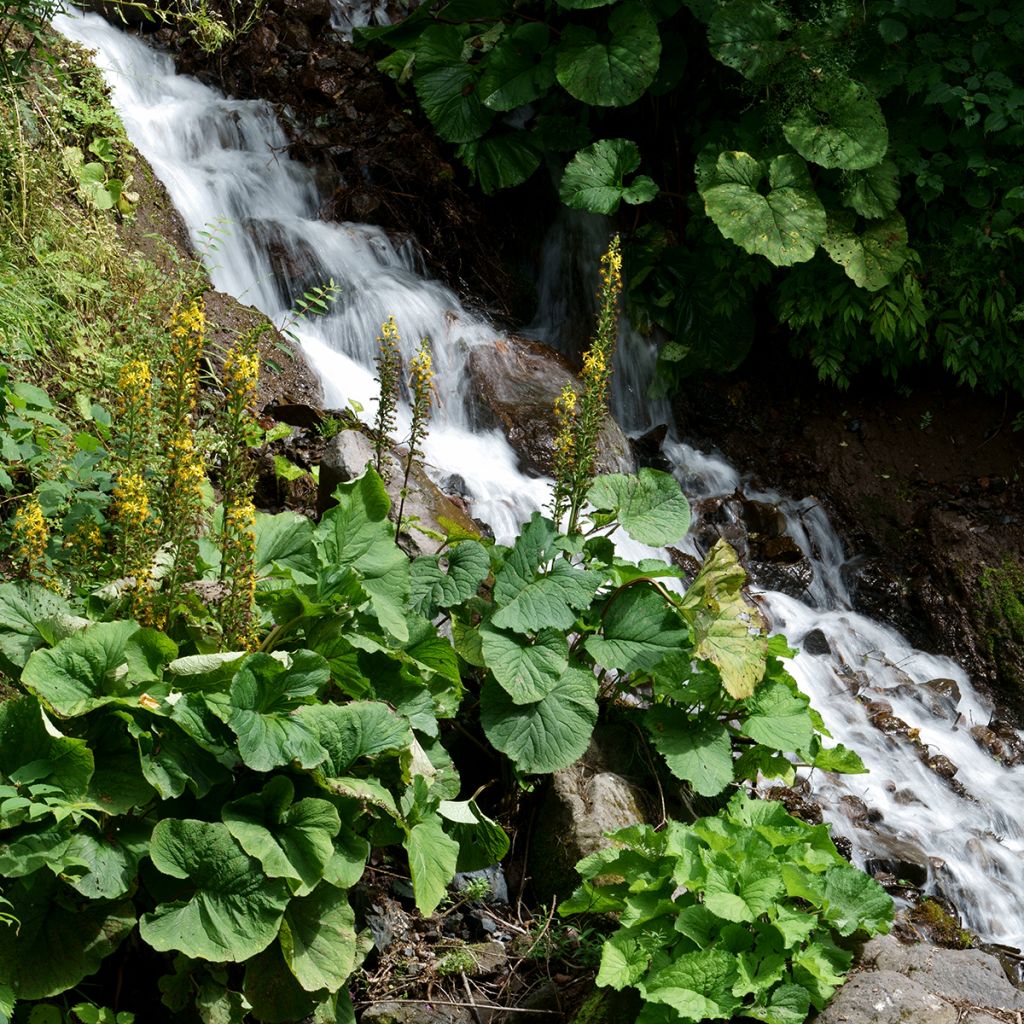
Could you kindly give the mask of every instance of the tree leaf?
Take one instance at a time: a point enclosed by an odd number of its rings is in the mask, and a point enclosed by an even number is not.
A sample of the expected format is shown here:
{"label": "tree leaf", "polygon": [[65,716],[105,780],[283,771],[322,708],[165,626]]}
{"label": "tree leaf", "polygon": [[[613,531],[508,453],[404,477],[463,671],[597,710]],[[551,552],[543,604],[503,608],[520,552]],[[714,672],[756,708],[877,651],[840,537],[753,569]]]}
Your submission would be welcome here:
{"label": "tree leaf", "polygon": [[675,478],[667,473],[644,467],[635,475],[612,474],[596,477],[588,492],[587,499],[596,509],[615,513],[626,532],[635,540],[648,545],[659,546],[678,543],[688,531],[691,517],[690,507]]}
{"label": "tree leaf", "polygon": [[355,481],[339,484],[334,493],[338,504],[325,512],[315,534],[322,548],[325,563],[338,568],[350,567],[358,573],[362,586],[369,598],[371,607],[381,625],[400,641],[409,638],[405,615],[409,592],[409,559],[395,543],[394,528],[387,518],[390,501],[380,477],[370,468]]}
{"label": "tree leaf", "polygon": [[813,187],[805,162],[796,155],[784,155],[773,158],[767,168],[768,184],[767,195],[758,191],[767,172],[763,164],[744,152],[724,152],[719,155],[714,170],[699,189],[707,213],[725,237],[733,241],[749,253],[761,255],[777,266],[787,266],[810,260],[826,235],[826,213]]}
{"label": "tree leaf", "polygon": [[570,665],[555,688],[539,702],[520,706],[495,682],[486,679],[481,692],[481,723],[488,740],[515,763],[518,770],[528,773],[544,773],[556,771],[574,762],[585,752],[597,720],[597,680],[590,671]]}
{"label": "tree leaf", "polygon": [[779,11],[761,0],[729,0],[717,7],[708,24],[708,41],[712,54],[722,63],[752,80],[758,80],[785,58],[791,44],[780,38],[791,26],[789,20]]}
{"label": "tree leaf", "polygon": [[880,290],[890,283],[905,263],[909,255],[906,223],[899,212],[893,212],[883,221],[871,221],[860,235],[854,233],[852,216],[837,214],[829,219],[828,229],[823,245],[830,258],[843,267],[847,275],[855,284],[872,292]]}
{"label": "tree leaf", "polygon": [[853,209],[856,213],[866,218],[879,218],[884,217],[894,211],[900,196],[900,190],[897,167],[891,160],[884,160],[874,166],[860,170],[847,172],[843,177],[841,192],[843,205]]}
{"label": "tree leaf", "polygon": [[[568,630],[576,620],[576,611],[588,607],[602,581],[602,576],[597,572],[575,568],[563,558],[555,555],[554,544],[557,534],[553,524],[535,512],[517,540],[514,548],[495,577],[494,600],[497,609],[490,619],[495,626],[521,632],[535,632],[547,627]],[[555,556],[551,566],[544,567],[544,563]]]}
{"label": "tree leaf", "polygon": [[602,634],[586,638],[585,647],[601,667],[628,671],[642,671],[651,669],[665,657],[689,640],[690,632],[674,607],[659,593],[641,582],[622,590],[614,591],[602,608]]}
{"label": "tree leaf", "polygon": [[301,985],[308,992],[324,990],[335,992],[344,984],[356,966],[357,946],[354,912],[344,891],[323,882],[309,895],[294,899],[289,903],[280,931],[280,945],[286,963]]}
{"label": "tree leaf", "polygon": [[490,195],[497,191],[517,185],[527,180],[536,170],[540,164],[541,154],[531,138],[515,132],[503,132],[467,142],[459,147],[458,155],[470,170],[484,193]]}
{"label": "tree leaf", "polygon": [[879,164],[888,149],[888,129],[879,103],[861,84],[848,80],[828,80],[815,89],[806,103],[797,106],[783,126],[784,137],[802,157],[823,167],[850,170],[862,170]]}
{"label": "tree leaf", "polygon": [[431,915],[446,894],[447,888],[455,874],[459,849],[458,844],[444,833],[439,817],[435,816],[412,827],[405,842],[417,909],[425,916]]}
{"label": "tree leaf", "polygon": [[532,703],[542,699],[555,688],[568,665],[569,650],[567,638],[559,630],[543,629],[532,641],[523,635],[499,630],[487,623],[479,627],[484,658],[494,676],[516,704]]}
{"label": "tree leaf", "polygon": [[467,143],[482,136],[492,122],[494,114],[482,103],[478,89],[478,69],[460,61],[456,63],[446,64],[415,74],[414,85],[421,105],[441,139],[454,143]]}
{"label": "tree leaf", "polygon": [[627,186],[624,179],[640,166],[640,152],[636,145],[627,139],[603,139],[577,152],[566,167],[559,188],[560,199],[570,208],[608,215],[616,213],[621,201],[634,205],[652,200],[658,194],[658,187],[649,177],[640,176]]}
{"label": "tree leaf", "polygon": [[750,715],[742,724],[741,733],[772,749],[789,753],[807,751],[814,736],[813,724],[809,713],[807,698],[793,693],[787,685],[781,682],[772,682],[757,691],[745,704]]}
{"label": "tree leaf", "polygon": [[64,599],[42,585],[23,581],[0,584],[0,666],[4,667],[10,675],[16,676],[18,670],[24,667],[29,656],[33,651],[52,642],[46,624],[56,618],[70,615],[70,607]]}
{"label": "tree leaf", "polygon": [[109,704],[136,706],[150,679],[138,680],[129,669],[128,658],[130,640],[142,630],[137,623],[129,621],[96,623],[63,640],[51,649],[38,650],[29,657],[22,675],[21,683],[62,717],[74,717]]}
{"label": "tree leaf", "polygon": [[297,895],[304,895],[317,886],[335,852],[333,840],[342,826],[337,810],[326,800],[307,798],[294,802],[294,786],[286,776],[276,776],[269,781],[260,792],[225,804],[222,810],[222,819],[244,851],[259,860],[267,877],[287,879]]}
{"label": "tree leaf", "polygon": [[645,722],[656,748],[664,757],[669,768],[675,776],[690,783],[696,792],[704,796],[715,796],[733,781],[733,764],[731,744],[726,726],[716,721],[692,722],[681,710],[663,705],[656,705],[646,713]]}
{"label": "tree leaf", "polygon": [[105,958],[114,951],[134,927],[135,919],[130,900],[118,903],[76,901],[65,886],[46,870],[25,879],[5,884],[4,894],[11,904],[10,912],[19,922],[18,927],[0,926],[0,977],[10,982],[19,1000],[43,999],[72,989],[98,969]]}
{"label": "tree leaf", "polygon": [[555,82],[553,51],[549,46],[550,31],[545,23],[529,22],[521,24],[505,35],[497,46],[488,54],[479,86],[479,94],[483,103],[492,110],[509,111],[540,98]]}
{"label": "tree leaf", "polygon": [[238,753],[244,763],[253,770],[266,772],[295,760],[304,768],[313,768],[325,759],[326,753],[304,721],[293,714],[296,709],[315,700],[317,691],[329,682],[330,674],[326,661],[319,655],[309,651],[298,651],[290,655],[290,666],[268,655],[257,652],[246,659],[230,684],[230,706],[226,712],[226,722],[238,739]]}
{"label": "tree leaf", "polygon": [[594,106],[626,106],[636,101],[654,80],[659,67],[661,47],[656,21],[646,8],[634,0],[627,0],[614,8],[607,19],[607,33],[601,34],[584,25],[570,24],[562,33],[556,56],[556,75],[559,82],[574,98]]}
{"label": "tree leaf", "polygon": [[216,962],[243,962],[261,951],[275,939],[291,892],[283,879],[266,879],[258,863],[240,848],[225,825],[194,820],[162,819],[153,830],[150,853],[153,864],[161,873],[188,881],[195,889],[190,899],[161,904],[140,920],[141,937],[158,951],[179,950],[189,956]]}
{"label": "tree leaf", "polygon": [[681,607],[693,623],[696,656],[710,660],[719,670],[724,688],[737,700],[751,695],[764,675],[767,657],[767,639],[764,634],[764,621],[759,611],[743,599],[741,589],[746,576],[733,549],[723,540],[719,540],[709,553],[701,570],[684,596]]}
{"label": "tree leaf", "polygon": [[702,1021],[708,1018],[730,1018],[742,1002],[730,992],[737,973],[735,956],[723,950],[713,949],[679,955],[666,966],[654,971],[638,986],[647,1001],[672,1007],[684,1020]]}

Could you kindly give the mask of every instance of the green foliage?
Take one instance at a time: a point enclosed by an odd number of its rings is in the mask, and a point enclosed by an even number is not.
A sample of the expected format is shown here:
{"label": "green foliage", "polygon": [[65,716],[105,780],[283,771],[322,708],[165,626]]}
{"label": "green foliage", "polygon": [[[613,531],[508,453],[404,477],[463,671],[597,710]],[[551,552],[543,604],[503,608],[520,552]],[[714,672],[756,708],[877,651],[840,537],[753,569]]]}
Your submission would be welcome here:
{"label": "green foliage", "polygon": [[590,912],[617,914],[619,928],[605,941],[596,983],[616,989],[635,987],[646,1002],[638,1021],[669,1022],[741,1017],[777,1024],[801,1024],[813,1007],[820,1011],[844,979],[853,957],[835,940],[859,933],[866,936],[888,931],[894,910],[891,899],[874,880],[851,866],[837,852],[824,825],[811,826],[789,815],[778,802],[755,801],[738,792],[719,814],[687,825],[672,821],[660,833],[647,826],[632,826],[609,835],[614,844],[582,860],[577,867],[585,882],[559,909],[563,915]]}
{"label": "green foliage", "polygon": [[[260,627],[266,652],[212,654],[131,621],[70,619],[66,603],[27,582],[3,585],[0,647],[23,696],[0,705],[0,875],[18,929],[0,929],[0,967],[19,1000],[45,999],[75,986],[115,951],[137,921],[141,940],[157,951],[179,954],[192,963],[260,965],[243,994],[220,982],[221,998],[248,999],[261,1019],[280,1019],[284,997],[300,1016],[337,994],[366,951],[346,896],[361,874],[374,836],[380,832],[406,848],[417,906],[432,913],[457,868],[492,863],[507,852],[508,837],[470,801],[456,801],[457,781],[437,740],[437,717],[454,714],[461,691],[457,670],[442,657],[449,645],[409,607],[409,560],[396,548],[382,484],[372,471],[337,492],[338,504],[315,531],[293,514],[259,519]],[[262,988],[264,969],[281,981]]]}
{"label": "green foliage", "polygon": [[1017,54],[1024,41],[1024,16],[1003,0],[948,0],[932,6],[891,0],[797,7],[779,0],[550,2],[497,0],[483,6],[422,6],[399,25],[362,31],[359,42],[384,54],[379,66],[401,84],[408,80],[441,138],[462,143],[457,154],[486,192],[519,184],[542,167],[553,175],[561,202],[578,209],[614,215],[624,202],[638,205],[626,243],[630,318],[662,342],[659,387],[667,392],[694,371],[733,369],[755,340],[755,308],[772,339],[771,321],[788,328],[793,349],[808,356],[823,377],[845,386],[855,372],[872,365],[891,378],[919,363],[940,364],[961,384],[1024,393],[1020,352],[1024,286],[1019,255],[1024,207],[1024,178],[1017,152],[1024,133],[1024,97]]}

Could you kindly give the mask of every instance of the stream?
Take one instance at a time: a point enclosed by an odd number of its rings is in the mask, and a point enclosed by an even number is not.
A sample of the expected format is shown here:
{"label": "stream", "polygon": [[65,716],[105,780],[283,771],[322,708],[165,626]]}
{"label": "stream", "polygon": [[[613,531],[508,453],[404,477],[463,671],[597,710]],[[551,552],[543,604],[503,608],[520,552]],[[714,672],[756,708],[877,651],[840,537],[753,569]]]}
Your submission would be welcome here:
{"label": "stream", "polygon": [[[396,245],[376,226],[319,221],[320,200],[311,171],[287,157],[288,139],[265,102],[232,100],[174,71],[173,61],[93,15],[57,17],[54,27],[95,52],[129,136],[166,187],[209,269],[213,285],[290,327],[323,384],[327,408],[355,401],[372,416],[377,335],[383,319],[396,315],[406,364],[424,336],[431,337],[440,399],[425,447],[426,468],[438,481],[457,475],[465,482],[474,516],[490,525],[498,541],[509,542],[532,511],[546,505],[552,482],[520,473],[516,456],[500,432],[474,430],[467,357],[474,346],[492,344],[501,333],[483,318],[467,311],[451,289],[426,277],[414,244]],[[774,629],[800,647],[808,634],[824,637],[792,660],[789,667],[836,739],[859,752],[871,773],[855,776],[812,775],[809,782],[836,834],[849,837],[857,864],[916,865],[927,891],[941,893],[957,907],[965,924],[984,940],[1024,948],[1024,828],[1017,810],[1024,805],[1024,767],[1005,768],[977,744],[969,728],[987,725],[994,710],[956,663],[914,649],[897,631],[854,611],[842,567],[851,558],[817,502],[753,490],[724,460],[691,447],[673,432],[668,406],[645,397],[656,353],[625,324],[620,335],[613,409],[626,432],[638,436],[657,424],[670,424],[663,451],[691,501],[735,494],[778,506],[814,573],[800,597],[753,588],[754,596]],[[601,219],[566,216],[551,227],[538,275],[539,312],[523,333],[558,347],[576,314],[563,297],[592,291],[596,268],[609,228]],[[926,763],[910,739],[887,736],[871,722],[859,696],[891,705],[891,713],[911,726],[930,755],[945,755],[958,769],[954,785]],[[328,315],[294,323],[289,311],[303,291],[332,280],[340,289]],[[359,24],[381,4],[349,4]],[[282,270],[281,251],[302,274],[292,281]],[[700,556],[692,533],[679,547]],[[398,436],[407,431],[408,409],[399,417]],[[624,545],[624,554],[635,556],[650,552]]]}

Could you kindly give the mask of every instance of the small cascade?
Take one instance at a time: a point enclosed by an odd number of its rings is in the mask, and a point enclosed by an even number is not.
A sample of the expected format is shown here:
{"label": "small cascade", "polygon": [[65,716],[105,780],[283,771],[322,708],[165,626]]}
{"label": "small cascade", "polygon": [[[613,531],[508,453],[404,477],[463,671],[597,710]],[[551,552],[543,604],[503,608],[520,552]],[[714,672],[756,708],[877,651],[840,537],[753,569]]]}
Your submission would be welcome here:
{"label": "small cascade", "polygon": [[[551,481],[525,476],[502,434],[475,428],[466,361],[474,346],[493,342],[498,333],[486,320],[467,311],[453,291],[422,276],[414,247],[396,245],[378,227],[318,221],[319,198],[310,172],[287,157],[287,141],[266,103],[234,101],[175,73],[171,60],[91,15],[58,18],[57,29],[95,51],[131,139],[154,167],[206,258],[214,285],[259,308],[280,325],[289,324],[321,378],[330,407],[355,400],[373,415],[375,337],[388,314],[397,316],[407,362],[424,335],[432,338],[440,404],[426,448],[428,470],[438,478],[459,475],[466,483],[474,513],[507,542],[531,512],[547,503]],[[670,431],[662,450],[698,511],[714,506],[722,523],[714,528],[742,530],[743,501],[775,507],[811,572],[805,585],[785,592],[755,587],[755,597],[774,627],[803,649],[790,666],[837,740],[859,751],[871,774],[836,778],[813,772],[807,781],[837,832],[850,837],[858,863],[888,865],[895,874],[907,873],[955,902],[969,927],[988,940],[1024,947],[1024,915],[1015,896],[1024,890],[1024,830],[1015,811],[1024,802],[1024,767],[1005,767],[977,742],[993,711],[954,662],[915,650],[896,631],[854,612],[843,574],[847,557],[823,510],[811,499],[796,501],[751,489],[726,461],[697,451],[672,433],[668,406],[645,398],[655,355],[650,343],[624,327],[617,356],[615,407],[622,423],[635,436],[664,423]],[[564,216],[549,236],[540,283],[541,313],[525,333],[557,345],[587,335],[598,256],[608,229],[600,219]],[[292,323],[289,312],[298,295],[331,279],[340,291],[326,316]],[[383,16],[383,4],[367,1],[335,4],[338,29]],[[684,542],[688,552],[699,556],[699,530]]]}

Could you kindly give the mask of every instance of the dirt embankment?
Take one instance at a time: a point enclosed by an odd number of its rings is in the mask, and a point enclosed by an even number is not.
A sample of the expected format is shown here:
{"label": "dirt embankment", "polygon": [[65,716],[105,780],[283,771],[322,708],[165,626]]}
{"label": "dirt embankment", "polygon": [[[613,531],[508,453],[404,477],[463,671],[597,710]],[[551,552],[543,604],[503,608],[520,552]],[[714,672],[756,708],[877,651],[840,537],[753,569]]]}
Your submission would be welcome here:
{"label": "dirt embankment", "polygon": [[954,657],[1001,702],[1021,713],[1024,703],[1024,575],[1019,568],[1024,557],[1024,434],[1013,431],[1014,408],[1002,399],[953,388],[947,381],[922,378],[901,389],[867,380],[845,394],[822,384],[784,357],[760,357],[731,378],[712,378],[689,384],[678,403],[679,424],[688,438],[717,448],[763,485],[796,496],[816,495],[827,508],[855,557],[847,567],[858,606],[904,631],[919,647]]}

